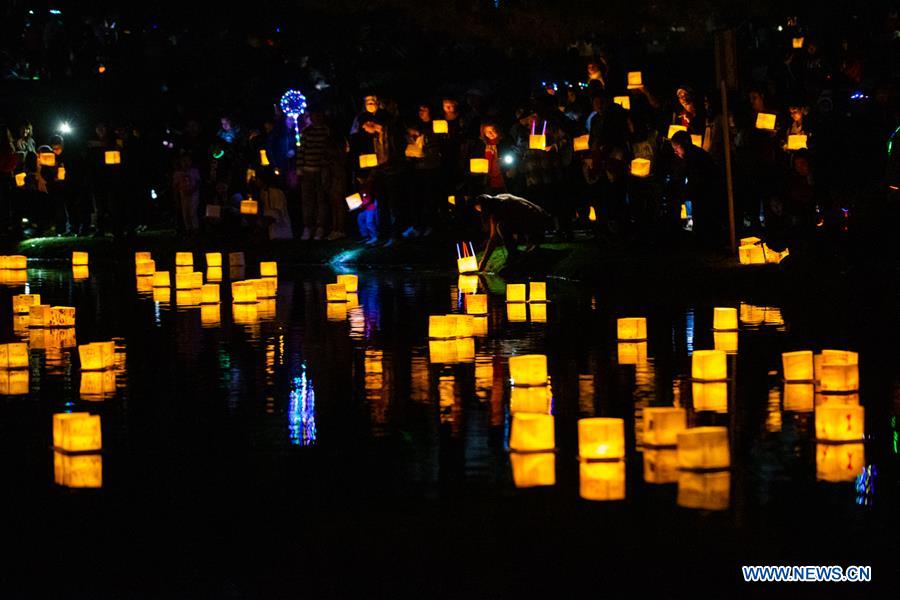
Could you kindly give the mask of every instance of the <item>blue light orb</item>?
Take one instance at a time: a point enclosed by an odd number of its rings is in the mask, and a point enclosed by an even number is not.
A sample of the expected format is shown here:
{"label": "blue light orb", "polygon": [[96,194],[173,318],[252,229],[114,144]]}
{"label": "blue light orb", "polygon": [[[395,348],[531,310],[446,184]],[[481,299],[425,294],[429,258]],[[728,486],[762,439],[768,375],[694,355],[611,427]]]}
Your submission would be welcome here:
{"label": "blue light orb", "polygon": [[285,92],[281,98],[280,103],[280,108],[285,114],[295,118],[306,113],[307,107],[306,97],[298,90],[291,89]]}

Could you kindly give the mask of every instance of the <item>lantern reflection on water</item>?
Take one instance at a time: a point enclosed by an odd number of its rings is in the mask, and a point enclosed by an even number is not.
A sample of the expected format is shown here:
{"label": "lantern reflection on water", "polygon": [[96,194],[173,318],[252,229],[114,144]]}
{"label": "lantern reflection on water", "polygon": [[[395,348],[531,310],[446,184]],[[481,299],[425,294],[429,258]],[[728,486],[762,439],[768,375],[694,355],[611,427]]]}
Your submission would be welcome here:
{"label": "lantern reflection on water", "polygon": [[581,460],[579,466],[579,494],[582,499],[594,501],[612,501],[625,499],[625,460],[601,462]]}
{"label": "lantern reflection on water", "polygon": [[28,314],[31,306],[40,304],[41,299],[40,294],[20,294],[12,296],[12,310],[14,314]]}
{"label": "lantern reflection on water", "polygon": [[783,410],[791,412],[811,412],[814,407],[814,385],[811,383],[787,382],[784,385],[783,398]]}
{"label": "lantern reflection on water", "polygon": [[84,412],[58,413],[53,415],[53,448],[66,452],[77,452],[100,451],[102,444],[100,416]]}
{"label": "lantern reflection on water", "polygon": [[858,365],[854,364],[842,364],[824,363],[818,370],[819,389],[824,393],[837,393],[852,392],[859,389],[859,382]]}
{"label": "lantern reflection on water", "polygon": [[727,371],[726,352],[719,350],[694,350],[692,357],[692,378],[699,381],[720,381],[727,379]]}
{"label": "lantern reflection on water", "polygon": [[160,303],[169,303],[171,299],[171,289],[168,287],[153,287],[153,301]]}
{"label": "lantern reflection on water", "polygon": [[[259,299],[257,306],[256,304],[259,318],[263,320],[271,320],[275,318],[276,314],[276,300],[269,298]],[[345,306],[349,309],[349,305]]]}
{"label": "lantern reflection on water", "polygon": [[715,511],[727,510],[730,502],[730,471],[704,472],[680,471],[678,477],[677,505],[686,508]]}
{"label": "lantern reflection on water", "polygon": [[235,324],[246,325],[253,325],[257,323],[259,319],[257,303],[234,303],[232,306],[232,319]]}
{"label": "lantern reflection on water", "polygon": [[547,303],[531,303],[529,306],[529,318],[532,323],[545,323],[547,320]]}
{"label": "lantern reflection on water", "polygon": [[642,317],[634,317],[630,318],[621,318],[617,319],[617,339],[621,341],[643,341],[647,339],[647,326],[646,319]]}
{"label": "lantern reflection on water", "polygon": [[625,453],[624,430],[624,420],[620,418],[583,418],[578,420],[578,431],[579,459],[584,460],[607,460],[624,458]]}
{"label": "lantern reflection on water", "polygon": [[617,357],[619,365],[640,365],[646,363],[648,355],[647,342],[643,341],[641,342],[619,342],[617,345]]}
{"label": "lantern reflection on water", "polygon": [[509,359],[509,367],[510,377],[514,385],[519,386],[527,386],[532,385],[539,386],[546,385],[548,380],[547,365],[547,359],[546,355],[535,354],[527,355],[511,356]]}
{"label": "lantern reflection on water", "polygon": [[72,277],[73,281],[83,281],[89,278],[89,266],[72,266]]}
{"label": "lantern reflection on water", "polygon": [[510,459],[514,485],[518,488],[524,488],[555,485],[555,452],[521,453],[511,452]]}
{"label": "lantern reflection on water", "polygon": [[865,448],[863,443],[830,444],[826,443],[817,443],[816,448],[816,480],[830,482],[850,482],[856,479],[865,464]]}
{"label": "lantern reflection on water", "polygon": [[204,284],[201,289],[201,298],[200,302],[203,304],[218,304],[220,301],[220,286],[216,283],[211,283],[207,284]]}
{"label": "lantern reflection on water", "polygon": [[176,290],[176,305],[180,307],[191,307],[200,305],[202,295],[200,289],[193,289],[180,290]]}
{"label": "lantern reflection on water", "polygon": [[240,304],[252,304],[257,302],[257,294],[255,284],[251,281],[235,281],[231,283],[232,291],[232,295],[233,303]]}
{"label": "lantern reflection on water", "polygon": [[49,313],[50,305],[34,304],[29,307],[29,325],[32,327],[47,327],[49,320]]}
{"label": "lantern reflection on water", "polygon": [[201,304],[200,310],[201,320],[201,325],[204,327],[215,327],[220,325],[220,308],[219,304]]}
{"label": "lantern reflection on water", "polygon": [[713,335],[714,339],[714,348],[724,352],[727,354],[738,354],[738,331],[714,331]]}
{"label": "lantern reflection on water", "polygon": [[483,315],[487,314],[487,302],[488,298],[486,294],[466,294],[464,297],[465,309],[467,314],[474,315]]}
{"label": "lantern reflection on water", "polygon": [[258,205],[257,201],[250,199],[240,201],[240,214],[246,216],[254,216],[258,214]]}
{"label": "lantern reflection on water", "polygon": [[815,410],[815,417],[816,439],[820,441],[831,442],[845,442],[860,441],[864,439],[865,429],[865,412],[863,406],[853,405],[818,405]]}
{"label": "lantern reflection on water", "polygon": [[71,264],[74,266],[88,266],[89,262],[88,252],[78,251],[72,251]]}
{"label": "lantern reflection on water", "polygon": [[170,287],[170,273],[167,271],[156,271],[153,275],[153,287],[155,288]]}
{"label": "lantern reflection on water", "polygon": [[208,267],[206,273],[206,281],[211,282],[221,282],[223,276],[223,272],[222,267]]}
{"label": "lantern reflection on water", "polygon": [[728,432],[726,427],[698,427],[681,431],[677,435],[677,455],[679,467],[685,469],[718,469],[730,467],[730,458]]}
{"label": "lantern reflection on water", "polygon": [[645,448],[643,452],[643,465],[644,481],[653,484],[664,484],[677,482],[679,473],[677,459],[677,450],[674,448]]}
{"label": "lantern reflection on water", "polygon": [[509,447],[512,452],[536,452],[553,450],[555,446],[554,419],[552,415],[532,413],[513,413],[510,429]]}
{"label": "lantern reflection on water", "polygon": [[27,368],[29,365],[29,360],[28,345],[23,342],[16,342],[14,343],[0,344],[0,369],[12,369]]}
{"label": "lantern reflection on water", "polygon": [[677,442],[677,434],[687,428],[687,418],[685,409],[674,407],[648,407],[643,410],[644,433],[643,441],[646,446],[675,446]]}
{"label": "lantern reflection on water", "polygon": [[525,322],[527,319],[527,305],[524,303],[515,302],[506,304],[507,312],[507,322]]}
{"label": "lantern reflection on water", "polygon": [[336,283],[343,284],[347,293],[358,293],[358,276],[355,274],[341,274],[336,276]]}
{"label": "lantern reflection on water", "polygon": [[446,364],[467,363],[474,361],[475,353],[474,339],[470,337],[464,338],[444,340],[429,340],[429,359],[431,363],[442,363]]}
{"label": "lantern reflection on water", "polygon": [[441,120],[439,119],[432,122],[433,133],[438,134],[447,134],[449,130],[448,123],[446,120]]}
{"label": "lantern reflection on water", "polygon": [[457,287],[460,293],[467,294],[474,294],[478,292],[479,279],[477,275],[464,275],[460,274],[458,278]]}
{"label": "lantern reflection on water", "polygon": [[24,269],[13,270],[5,269],[0,271],[0,284],[4,285],[13,286],[25,285],[27,282],[27,271]]}
{"label": "lantern reflection on water", "polygon": [[22,337],[28,335],[29,323],[29,316],[26,314],[13,314],[13,330],[15,336]]}
{"label": "lantern reflection on water", "polygon": [[116,371],[111,369],[102,371],[85,371],[81,373],[80,390],[80,397],[84,400],[101,400],[113,396],[116,391]]}
{"label": "lantern reflection on water", "polygon": [[12,370],[0,370],[0,395],[24,395],[29,393],[29,369],[14,369]]}
{"label": "lantern reflection on water", "polygon": [[785,381],[799,382],[800,381],[806,382],[813,381],[814,377],[814,372],[813,355],[812,351],[796,351],[782,353],[782,358],[783,374]]}
{"label": "lantern reflection on water", "polygon": [[488,335],[489,328],[488,325],[488,318],[485,316],[475,316],[473,319],[473,335],[477,337],[484,337]]}
{"label": "lantern reflection on water", "polygon": [[692,402],[694,410],[698,412],[709,411],[720,413],[727,413],[728,407],[727,382],[702,382],[696,381],[692,383]]}
{"label": "lantern reflection on water", "polygon": [[102,456],[98,454],[80,454],[72,455],[54,450],[54,481],[57,485],[70,488],[102,488]]}
{"label": "lantern reflection on water", "polygon": [[[271,299],[276,297],[277,293],[277,278],[268,277],[250,280],[246,280],[252,282],[256,289],[256,295],[258,299]],[[347,297],[345,293],[345,302]]]}
{"label": "lantern reflection on water", "polygon": [[81,369],[85,371],[96,370],[103,370],[111,368],[115,365],[115,344],[112,340],[107,342],[95,342],[78,346]]}
{"label": "lantern reflection on water", "polygon": [[550,414],[552,407],[552,392],[549,385],[541,386],[512,386],[510,390],[510,413],[529,413]]}

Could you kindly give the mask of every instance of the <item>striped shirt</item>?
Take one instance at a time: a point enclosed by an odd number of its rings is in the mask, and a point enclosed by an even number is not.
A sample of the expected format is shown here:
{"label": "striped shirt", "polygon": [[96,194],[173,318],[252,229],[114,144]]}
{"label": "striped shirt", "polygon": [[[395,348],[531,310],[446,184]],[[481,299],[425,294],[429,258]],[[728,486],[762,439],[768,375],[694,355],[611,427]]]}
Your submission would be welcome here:
{"label": "striped shirt", "polygon": [[302,133],[297,158],[297,162],[300,167],[311,168],[320,168],[324,165],[327,146],[330,136],[330,129],[325,125],[311,125],[302,131]]}

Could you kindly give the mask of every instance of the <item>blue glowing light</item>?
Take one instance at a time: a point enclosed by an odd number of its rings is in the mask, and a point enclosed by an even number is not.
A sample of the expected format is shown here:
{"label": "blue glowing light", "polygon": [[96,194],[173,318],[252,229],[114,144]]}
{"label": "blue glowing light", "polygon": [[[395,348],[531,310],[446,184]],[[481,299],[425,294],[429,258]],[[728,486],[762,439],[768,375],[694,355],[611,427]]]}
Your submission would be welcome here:
{"label": "blue glowing light", "polygon": [[306,365],[303,364],[300,376],[293,379],[288,408],[289,428],[289,436],[291,445],[308,446],[315,445],[317,434],[316,430],[315,403],[315,394],[312,382],[307,376]]}
{"label": "blue glowing light", "polygon": [[307,109],[307,101],[305,96],[298,90],[290,89],[285,92],[281,98],[280,103],[281,110],[287,115],[295,119],[305,113]]}

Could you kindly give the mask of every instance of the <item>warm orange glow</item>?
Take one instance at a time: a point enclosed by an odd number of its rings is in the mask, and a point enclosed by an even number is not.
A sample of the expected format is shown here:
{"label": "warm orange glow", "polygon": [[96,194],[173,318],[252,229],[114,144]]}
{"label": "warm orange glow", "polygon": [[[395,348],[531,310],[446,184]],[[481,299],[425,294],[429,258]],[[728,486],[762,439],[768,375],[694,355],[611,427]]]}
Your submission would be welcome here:
{"label": "warm orange glow", "polygon": [[774,130],[776,123],[776,115],[768,113],[758,113],[755,125],[757,129],[770,130]]}
{"label": "warm orange glow", "polygon": [[40,294],[19,294],[12,297],[12,309],[14,314],[28,314],[30,307],[34,305],[39,305],[41,299]]}
{"label": "warm orange glow", "polygon": [[694,410],[698,412],[708,411],[720,413],[726,413],[728,409],[727,386],[727,382],[724,381],[720,382],[692,382],[692,400]]}
{"label": "warm orange glow", "polygon": [[170,302],[171,296],[171,289],[168,287],[153,287],[153,298],[154,302],[165,303]]}
{"label": "warm orange glow", "polygon": [[486,294],[466,294],[464,297],[465,307],[466,313],[472,315],[483,315],[487,314],[488,304],[488,298]]}
{"label": "warm orange glow", "polygon": [[139,277],[152,277],[156,270],[156,265],[154,260],[149,259],[147,260],[143,260],[136,263],[136,275]]}
{"label": "warm orange glow", "polygon": [[54,450],[54,483],[62,487],[75,488],[102,488],[102,454],[85,454],[71,455],[60,452]]}
{"label": "warm orange glow", "polygon": [[90,371],[83,371],[81,375],[80,387],[79,391],[81,399],[90,401],[107,399],[116,393],[116,371],[111,369],[106,370]]}
{"label": "warm orange glow", "polygon": [[627,89],[634,89],[642,87],[642,73],[638,71],[627,72]]}
{"label": "warm orange glow", "polygon": [[808,136],[801,134],[793,134],[788,136],[787,141],[787,146],[788,150],[798,150],[807,149],[807,144]]}
{"label": "warm orange glow", "polygon": [[526,288],[525,284],[516,283],[512,283],[506,285],[506,302],[526,302]]}
{"label": "warm orange glow", "polygon": [[221,317],[220,307],[219,304],[201,304],[200,310],[201,320],[201,325],[204,327],[215,327],[220,325]]}
{"label": "warm orange glow", "polygon": [[551,414],[552,394],[550,386],[546,385],[540,386],[511,386],[510,393],[510,413],[528,413]]}
{"label": "warm orange glow", "polygon": [[180,272],[176,273],[176,279],[175,286],[176,290],[189,290],[194,288],[194,273],[190,271],[186,272]]}
{"label": "warm orange glow", "polygon": [[819,442],[816,446],[816,480],[830,482],[853,482],[861,472],[865,464],[865,446],[861,443],[831,444]]}
{"label": "warm orange glow", "polygon": [[518,386],[539,385],[546,385],[548,379],[547,366],[547,359],[546,355],[536,354],[513,356],[509,358],[509,369],[510,377],[514,385]]}
{"label": "warm orange glow", "polygon": [[449,130],[448,123],[446,120],[433,120],[433,133],[438,134],[447,134]]}
{"label": "warm orange glow", "polygon": [[634,176],[643,178],[650,176],[651,161],[643,158],[636,158],[631,161],[630,173]]}
{"label": "warm orange glow", "polygon": [[249,304],[256,303],[258,299],[256,287],[252,281],[236,281],[231,283],[233,303],[242,304],[246,303]]}
{"label": "warm orange glow", "polygon": [[813,355],[812,351],[796,351],[782,353],[783,374],[786,381],[812,381],[814,378],[814,368]]}
{"label": "warm orange glow", "polygon": [[579,458],[583,460],[604,460],[625,458],[624,420],[620,418],[583,418],[578,420],[578,430]]}
{"label": "warm orange glow", "polygon": [[10,396],[15,395],[25,395],[29,393],[29,369],[14,369],[12,370],[0,370],[0,395]]}
{"label": "warm orange glow", "polygon": [[336,282],[339,284],[343,284],[347,293],[358,293],[358,276],[355,274],[341,274],[337,275]]}
{"label": "warm orange glow", "polygon": [[533,281],[529,283],[529,302],[533,302],[542,303],[547,301],[546,286],[546,282],[537,282]]}
{"label": "warm orange glow", "polygon": [[529,137],[529,150],[539,150],[543,151],[546,147],[546,136],[541,134],[530,134]]}
{"label": "warm orange glow", "polygon": [[89,259],[87,252],[77,251],[72,252],[71,264],[74,266],[84,266],[88,265]]}
{"label": "warm orange glow", "polygon": [[429,340],[429,359],[431,363],[442,363],[446,364],[467,363],[474,362],[475,352],[474,337],[440,340]]}
{"label": "warm orange glow", "polygon": [[[260,277],[269,278],[274,278],[278,276],[277,262],[273,261],[264,261],[260,263]],[[346,291],[351,292],[355,291],[355,289],[351,290],[348,286]],[[338,282],[341,283],[340,277],[339,275]]]}
{"label": "warm orange glow", "polygon": [[246,325],[253,325],[259,322],[258,303],[237,303],[232,305],[232,319],[235,324]]}
{"label": "warm orange glow", "polygon": [[695,350],[692,356],[692,376],[695,380],[704,381],[717,381],[727,379],[727,369],[726,352],[719,350]]}
{"label": "warm orange glow", "polygon": [[641,316],[636,318],[621,318],[617,319],[617,339],[624,341],[641,341],[647,339],[647,328],[646,319]]}
{"label": "warm orange glow", "polygon": [[475,316],[473,319],[473,335],[477,337],[484,337],[488,335],[489,328],[488,323],[488,318],[485,316]]}
{"label": "warm orange glow", "polygon": [[360,193],[355,193],[345,198],[349,211],[357,210],[362,204],[362,199]]}
{"label": "warm orange glow", "polygon": [[66,452],[100,451],[102,447],[100,416],[90,414],[86,412],[77,412],[75,413],[58,413],[53,415],[53,444],[56,449]]}
{"label": "warm orange glow", "polygon": [[713,329],[720,331],[730,331],[738,329],[738,318],[737,309],[730,307],[714,307],[714,314]]}
{"label": "warm orange glow", "polygon": [[845,364],[823,363],[818,370],[819,384],[820,391],[824,393],[836,393],[852,392],[859,389],[859,380],[858,365],[854,364]]}
{"label": "warm orange glow", "polygon": [[508,322],[525,322],[527,319],[527,304],[519,302],[517,303],[507,303],[507,318]]}
{"label": "warm orange glow", "polygon": [[727,354],[738,354],[738,331],[716,331],[713,333],[714,339],[714,348],[724,352]]}
{"label": "warm orange glow", "polygon": [[209,253],[205,253],[205,258],[207,269],[215,267],[222,268],[222,254],[219,252],[211,252]]}
{"label": "warm orange glow", "polygon": [[816,439],[820,441],[835,442],[863,441],[865,432],[865,412],[863,406],[845,405],[834,405],[830,404],[817,406],[815,412]]}
{"label": "warm orange glow", "polygon": [[73,281],[81,281],[85,280],[89,278],[89,266],[72,266],[72,277]]}
{"label": "warm orange glow", "polygon": [[643,341],[641,342],[618,342],[617,347],[617,357],[619,365],[640,365],[647,362],[648,354],[647,342]]}
{"label": "warm orange glow", "polygon": [[24,187],[26,183],[26,178],[27,176],[25,172],[16,173],[14,177],[16,186],[19,187]]}
{"label": "warm orange glow", "polygon": [[167,271],[156,271],[153,275],[153,288],[170,287],[170,273]]}
{"label": "warm orange glow", "polygon": [[510,451],[519,452],[532,452],[553,450],[555,446],[554,419],[552,415],[529,413],[514,413],[512,417],[509,444]]}
{"label": "warm orange glow", "polygon": [[533,323],[545,323],[547,320],[547,304],[545,303],[536,302],[529,305],[529,311],[530,321]]}
{"label": "warm orange glow", "polygon": [[471,158],[470,161],[470,172],[474,174],[487,174],[489,167],[489,163],[487,159],[481,158]]}
{"label": "warm orange glow", "polygon": [[677,450],[674,448],[645,448],[643,452],[643,465],[644,481],[653,484],[665,484],[677,482],[679,473],[677,459]]}
{"label": "warm orange glow", "polygon": [[728,432],[726,427],[698,427],[681,431],[677,435],[677,452],[679,468],[688,469],[715,469],[726,468],[730,466],[730,458]]}
{"label": "warm orange glow", "polygon": [[730,472],[724,471],[705,473],[686,471],[681,471],[678,476],[677,505],[685,508],[715,511],[727,510],[730,502]]}
{"label": "warm orange glow", "polygon": [[175,266],[182,266],[193,267],[193,256],[192,252],[177,252],[175,258]]}
{"label": "warm orange glow", "polygon": [[795,49],[802,49],[804,45],[805,38],[803,37],[796,37],[792,38],[792,48]]}
{"label": "warm orange glow", "polygon": [[81,345],[78,347],[81,366],[82,371],[103,370],[111,368],[115,365],[115,344],[112,340],[105,342],[97,342]]}
{"label": "warm orange glow", "polygon": [[206,274],[206,280],[209,282],[221,282],[223,275],[222,271],[222,267],[208,267]]}
{"label": "warm orange glow", "polygon": [[211,283],[207,284],[204,284],[201,289],[201,297],[200,302],[203,304],[218,304],[220,301],[220,286],[216,283]]}
{"label": "warm orange glow", "polygon": [[361,169],[372,168],[377,167],[378,163],[378,159],[376,154],[363,154],[359,156],[359,166]]}
{"label": "warm orange glow", "polygon": [[[257,299],[274,299],[277,295],[277,279],[270,277],[256,279],[248,280],[248,282],[252,282],[256,289],[256,293]],[[347,294],[345,292],[345,302],[347,298]]]}
{"label": "warm orange glow", "polygon": [[613,99],[614,103],[617,104],[626,110],[630,110],[630,96],[615,96]]}
{"label": "warm orange glow", "polygon": [[243,215],[258,215],[258,203],[254,200],[248,199],[240,201],[240,213]]}
{"label": "warm orange glow", "polygon": [[793,412],[811,412],[814,407],[814,385],[810,383],[785,382],[784,386],[783,397],[783,410]]}
{"label": "warm orange glow", "polygon": [[575,152],[583,151],[587,151],[590,149],[589,142],[589,135],[581,135],[583,136],[578,136],[573,139],[573,148]]}
{"label": "warm orange glow", "polygon": [[476,272],[478,269],[477,259],[473,254],[468,256],[459,258],[457,261],[459,273],[469,273]]}
{"label": "warm orange glow", "polygon": [[16,342],[14,343],[0,344],[0,369],[10,369],[27,368],[29,365],[29,360],[28,345],[23,342]]}
{"label": "warm orange glow", "polygon": [[588,217],[590,222],[595,222],[597,219],[597,215],[594,206],[590,206],[589,210],[589,214]]}
{"label": "warm orange glow", "polygon": [[675,446],[677,442],[677,434],[687,428],[686,409],[674,407],[649,407],[643,409],[643,421],[644,425],[643,442],[645,446]]}
{"label": "warm orange glow", "polygon": [[666,137],[670,139],[677,133],[681,131],[687,131],[687,127],[680,125],[676,125],[672,124],[674,125],[669,125]]}
{"label": "warm orange glow", "polygon": [[555,485],[555,456],[554,452],[530,453],[523,454],[512,452],[510,456],[510,460],[514,485],[518,488],[523,488]]}
{"label": "warm orange glow", "polygon": [[626,495],[625,480],[625,460],[602,462],[583,461],[579,465],[579,494],[582,499],[593,501],[609,501],[624,500]]}
{"label": "warm orange glow", "polygon": [[105,151],[104,155],[105,165],[117,165],[121,164],[121,156],[120,151],[116,150],[109,151]]}

